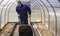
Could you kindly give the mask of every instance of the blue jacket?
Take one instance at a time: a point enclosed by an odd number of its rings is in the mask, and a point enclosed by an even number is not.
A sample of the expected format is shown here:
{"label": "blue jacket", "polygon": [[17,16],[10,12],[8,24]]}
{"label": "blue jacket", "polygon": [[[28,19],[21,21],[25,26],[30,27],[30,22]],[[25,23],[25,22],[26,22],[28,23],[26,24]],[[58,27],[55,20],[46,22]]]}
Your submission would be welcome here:
{"label": "blue jacket", "polygon": [[28,17],[27,11],[28,12],[30,16],[31,14],[31,10],[26,4],[22,4],[22,6],[20,7],[16,6],[16,12],[21,15],[19,16],[23,18],[25,17]]}

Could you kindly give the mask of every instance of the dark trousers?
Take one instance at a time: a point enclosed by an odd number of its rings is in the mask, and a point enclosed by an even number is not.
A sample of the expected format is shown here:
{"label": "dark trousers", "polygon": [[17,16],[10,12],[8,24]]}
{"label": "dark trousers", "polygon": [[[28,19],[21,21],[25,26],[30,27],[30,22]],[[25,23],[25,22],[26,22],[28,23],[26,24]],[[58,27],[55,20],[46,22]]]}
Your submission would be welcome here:
{"label": "dark trousers", "polygon": [[21,24],[28,24],[28,19],[20,18],[21,22]]}
{"label": "dark trousers", "polygon": [[18,19],[19,17],[19,24],[28,24],[28,18],[26,17],[20,17],[19,15]]}

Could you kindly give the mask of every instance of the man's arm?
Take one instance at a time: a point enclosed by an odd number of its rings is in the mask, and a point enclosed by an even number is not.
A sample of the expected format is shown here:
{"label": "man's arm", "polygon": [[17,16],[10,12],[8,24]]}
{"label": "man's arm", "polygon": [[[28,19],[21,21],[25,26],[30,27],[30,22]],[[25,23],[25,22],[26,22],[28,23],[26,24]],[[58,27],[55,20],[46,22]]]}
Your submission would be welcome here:
{"label": "man's arm", "polygon": [[17,14],[20,14],[20,11],[17,6],[16,9]]}
{"label": "man's arm", "polygon": [[31,16],[31,11],[30,7],[27,6],[27,10],[30,16]]}

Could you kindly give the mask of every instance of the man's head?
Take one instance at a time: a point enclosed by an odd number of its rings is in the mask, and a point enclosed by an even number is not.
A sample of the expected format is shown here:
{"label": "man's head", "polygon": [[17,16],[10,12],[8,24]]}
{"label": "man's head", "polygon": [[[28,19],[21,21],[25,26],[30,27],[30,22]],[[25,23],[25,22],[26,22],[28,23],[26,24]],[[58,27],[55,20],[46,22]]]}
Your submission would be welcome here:
{"label": "man's head", "polygon": [[18,1],[18,6],[21,7],[22,5],[21,1]]}

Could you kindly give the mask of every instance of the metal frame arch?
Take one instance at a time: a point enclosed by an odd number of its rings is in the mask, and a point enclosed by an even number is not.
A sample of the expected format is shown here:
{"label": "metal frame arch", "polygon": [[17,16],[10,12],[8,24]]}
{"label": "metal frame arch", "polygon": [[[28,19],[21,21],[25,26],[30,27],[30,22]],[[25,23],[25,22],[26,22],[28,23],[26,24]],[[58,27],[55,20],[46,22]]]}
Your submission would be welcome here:
{"label": "metal frame arch", "polygon": [[[6,15],[9,5],[13,2],[10,2],[7,7],[5,11],[5,22],[6,20]],[[7,22],[8,22],[8,21],[7,20]]]}
{"label": "metal frame arch", "polygon": [[47,0],[46,0],[50,5],[51,6],[53,11],[55,15],[55,36],[57,36],[57,17],[56,12],[54,8],[51,3]]}
{"label": "metal frame arch", "polygon": [[[47,7],[43,1],[41,0],[40,0],[41,4],[42,2],[47,11],[48,15],[48,24],[50,24],[50,18],[49,11]],[[47,29],[50,29],[50,25],[49,28]]]}
{"label": "metal frame arch", "polygon": [[2,0],[0,3],[1,4],[4,0]]}
{"label": "metal frame arch", "polygon": [[[39,5],[39,8],[43,9],[45,8],[40,8],[43,6],[41,5]],[[41,22],[42,20],[42,12],[41,14]],[[42,10],[39,11],[44,12]],[[35,1],[34,0],[34,2],[35,2]],[[39,3],[38,2],[38,4],[39,4]]]}
{"label": "metal frame arch", "polygon": [[45,22],[45,12],[44,8],[42,4],[40,4],[41,3],[36,0],[38,2],[41,6],[43,10],[44,16],[44,24]]}
{"label": "metal frame arch", "polygon": [[6,2],[6,3],[3,7],[1,11],[0,18],[0,29],[1,27],[1,22],[2,24],[1,20],[2,14],[3,9],[5,6],[10,0]]}
{"label": "metal frame arch", "polygon": [[9,13],[10,7],[17,1],[15,1],[9,6],[8,13],[8,17],[7,21],[9,21]]}

